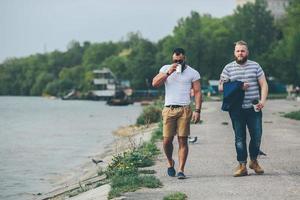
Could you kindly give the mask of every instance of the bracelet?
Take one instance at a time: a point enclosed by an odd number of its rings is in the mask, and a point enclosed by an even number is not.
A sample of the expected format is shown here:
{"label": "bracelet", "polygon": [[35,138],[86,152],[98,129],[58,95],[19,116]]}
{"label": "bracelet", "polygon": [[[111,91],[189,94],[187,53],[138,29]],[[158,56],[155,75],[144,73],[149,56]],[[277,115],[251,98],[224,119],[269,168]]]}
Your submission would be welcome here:
{"label": "bracelet", "polygon": [[200,109],[195,109],[195,113],[196,112],[200,114]]}

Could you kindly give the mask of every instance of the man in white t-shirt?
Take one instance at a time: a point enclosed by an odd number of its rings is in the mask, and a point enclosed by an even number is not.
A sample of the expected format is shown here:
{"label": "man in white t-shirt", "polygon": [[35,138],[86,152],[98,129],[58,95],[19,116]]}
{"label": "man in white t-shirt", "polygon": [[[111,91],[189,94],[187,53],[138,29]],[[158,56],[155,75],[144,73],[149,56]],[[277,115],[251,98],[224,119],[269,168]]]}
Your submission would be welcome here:
{"label": "man in white t-shirt", "polygon": [[[173,63],[162,67],[159,72],[154,78],[152,84],[155,87],[165,85],[165,106],[162,112],[163,120],[163,146],[168,162],[168,167],[167,171],[168,175],[173,177],[177,174],[174,167],[175,163],[172,157],[173,149],[173,141],[175,134],[178,137],[179,149],[178,155],[179,159],[179,166],[177,175],[178,179],[185,179],[184,169],[188,153],[188,137],[190,134],[190,124],[191,118],[194,123],[200,122],[201,102],[201,94],[200,75],[196,70],[185,64],[185,51],[181,48],[177,48],[173,50],[172,61]],[[190,107],[191,100],[190,92],[193,88],[196,108],[193,113]]]}

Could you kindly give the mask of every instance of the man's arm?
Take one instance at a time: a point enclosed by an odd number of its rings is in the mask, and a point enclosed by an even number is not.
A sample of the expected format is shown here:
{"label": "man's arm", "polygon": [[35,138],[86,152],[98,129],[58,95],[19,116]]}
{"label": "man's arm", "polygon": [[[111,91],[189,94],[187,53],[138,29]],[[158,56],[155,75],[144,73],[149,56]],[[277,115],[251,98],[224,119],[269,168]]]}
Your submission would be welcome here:
{"label": "man's arm", "polygon": [[152,84],[153,87],[159,87],[165,82],[169,75],[166,73],[164,73],[160,72],[160,73],[156,75],[153,79]]}
{"label": "man's arm", "polygon": [[223,92],[223,81],[221,80],[219,80],[219,83],[218,88],[219,92]]}
{"label": "man's arm", "polygon": [[168,73],[163,73],[161,72],[154,77],[152,82],[152,86],[155,87],[159,87],[167,80],[168,76],[172,74],[175,70],[176,71],[177,64],[175,63],[176,64],[172,64],[172,65],[168,71],[166,72]]}
{"label": "man's arm", "polygon": [[[220,93],[222,93],[224,89],[223,87],[224,83],[224,81],[222,80],[219,81],[218,89]],[[249,87],[250,86],[249,83],[245,82],[244,81],[242,88],[242,89],[246,91]]]}
{"label": "man's arm", "polygon": [[263,108],[266,102],[266,101],[268,94],[268,84],[266,80],[266,78],[264,75],[258,79],[258,82],[260,86],[261,90],[261,97],[259,105],[258,103],[258,108],[261,109]]}
{"label": "man's arm", "polygon": [[192,88],[194,92],[195,104],[195,111],[193,112],[192,119],[193,122],[196,123],[200,121],[200,115],[202,104],[202,99],[201,84],[199,80],[192,82]]}

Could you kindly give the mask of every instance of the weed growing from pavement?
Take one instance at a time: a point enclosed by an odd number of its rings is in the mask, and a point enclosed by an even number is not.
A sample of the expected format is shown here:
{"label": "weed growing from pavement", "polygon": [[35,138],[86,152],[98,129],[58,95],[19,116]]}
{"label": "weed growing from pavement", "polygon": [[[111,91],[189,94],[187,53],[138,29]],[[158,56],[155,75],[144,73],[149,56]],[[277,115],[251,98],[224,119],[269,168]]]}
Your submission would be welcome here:
{"label": "weed growing from pavement", "polygon": [[[153,132],[150,142],[143,143],[140,147],[132,143],[131,144],[131,148],[127,151],[120,154],[114,156],[111,162],[106,169],[105,173],[108,179],[110,180],[111,190],[109,193],[109,199],[120,196],[122,193],[135,191],[140,188],[144,187],[153,188],[162,187],[162,182],[154,176],[150,174],[155,174],[155,170],[144,170],[139,168],[148,167],[154,165],[155,158],[160,152],[155,143],[158,140],[162,139],[162,123],[160,123],[158,129]],[[161,121],[161,112],[163,105],[161,102],[155,102],[154,104],[146,107],[141,115],[137,120],[137,124],[144,124],[156,122]]]}
{"label": "weed growing from pavement", "polygon": [[293,119],[298,120],[300,120],[300,109],[299,111],[289,112],[291,113],[284,114],[284,117]]}
{"label": "weed growing from pavement", "polygon": [[164,197],[163,200],[185,200],[187,199],[187,195],[181,192],[175,192],[177,193],[173,193]]}
{"label": "weed growing from pavement", "polygon": [[[111,190],[109,193],[109,199],[120,196],[122,193],[134,191],[142,187],[155,188],[162,186],[161,182],[154,176],[149,173],[144,173],[149,171],[144,170],[139,170],[139,168],[147,167],[153,165],[154,163],[155,156],[159,154],[159,151],[152,139],[150,142],[145,143],[139,147],[135,148],[113,157],[112,161],[107,168],[105,173],[107,177],[111,183]],[[150,172],[153,174],[153,171]]]}

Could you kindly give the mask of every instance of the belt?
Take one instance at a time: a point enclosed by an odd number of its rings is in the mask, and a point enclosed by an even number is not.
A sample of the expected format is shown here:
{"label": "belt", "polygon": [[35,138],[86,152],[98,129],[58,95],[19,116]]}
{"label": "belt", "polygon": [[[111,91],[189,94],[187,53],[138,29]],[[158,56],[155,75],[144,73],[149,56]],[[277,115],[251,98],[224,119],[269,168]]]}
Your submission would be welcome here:
{"label": "belt", "polygon": [[173,108],[177,108],[184,107],[183,105],[166,105],[165,107]]}

